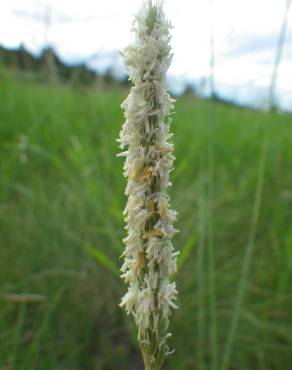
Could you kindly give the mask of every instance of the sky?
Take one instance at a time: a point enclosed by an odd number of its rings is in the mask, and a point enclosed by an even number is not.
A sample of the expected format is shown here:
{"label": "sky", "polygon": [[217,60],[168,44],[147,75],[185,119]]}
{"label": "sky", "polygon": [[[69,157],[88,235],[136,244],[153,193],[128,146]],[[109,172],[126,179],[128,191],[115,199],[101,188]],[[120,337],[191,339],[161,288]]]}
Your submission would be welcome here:
{"label": "sky", "polygon": [[[214,74],[216,92],[227,98],[246,104],[265,105],[267,99],[275,57],[277,43],[287,0],[213,0],[211,5],[211,0],[164,0],[165,13],[173,25],[172,35],[173,60],[169,71],[169,84],[176,92],[180,92],[186,81],[194,81],[205,93],[210,69],[210,40],[213,28],[215,64]],[[128,45],[134,38],[130,31],[134,15],[141,4],[141,0],[3,0],[0,3],[0,44],[11,47],[16,47],[23,43],[30,51],[38,53],[44,45],[53,46],[64,61],[69,63],[78,62],[86,62],[89,66],[103,71],[110,64],[114,66],[114,71],[118,75],[124,72],[123,63],[117,51]],[[288,27],[276,87],[276,97],[282,108],[292,110],[292,8],[288,15]]]}

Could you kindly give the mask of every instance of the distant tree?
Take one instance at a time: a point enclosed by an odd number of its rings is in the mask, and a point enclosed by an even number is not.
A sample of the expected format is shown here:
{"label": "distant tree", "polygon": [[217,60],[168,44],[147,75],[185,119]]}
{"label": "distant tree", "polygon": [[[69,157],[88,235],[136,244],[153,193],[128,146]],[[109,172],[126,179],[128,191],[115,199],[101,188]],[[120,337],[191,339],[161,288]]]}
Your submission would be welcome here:
{"label": "distant tree", "polygon": [[56,81],[58,78],[58,71],[60,67],[61,69],[63,65],[53,49],[54,48],[48,47],[47,47],[43,49],[43,50],[40,57],[40,64],[41,70],[49,81]]}
{"label": "distant tree", "polygon": [[188,81],[185,85],[185,87],[182,95],[187,96],[197,97],[198,95],[198,93],[195,83],[191,81]]}
{"label": "distant tree", "polygon": [[113,83],[114,79],[114,75],[112,66],[108,66],[110,67],[107,67],[105,73],[103,75],[103,79],[105,83],[109,84]]}

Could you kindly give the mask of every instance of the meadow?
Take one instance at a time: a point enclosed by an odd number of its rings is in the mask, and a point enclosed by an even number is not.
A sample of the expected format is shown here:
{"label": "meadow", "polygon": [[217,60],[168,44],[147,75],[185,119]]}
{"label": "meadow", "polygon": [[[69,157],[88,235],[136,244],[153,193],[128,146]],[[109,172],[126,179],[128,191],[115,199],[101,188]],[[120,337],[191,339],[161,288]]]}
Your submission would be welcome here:
{"label": "meadow", "polygon": [[[89,88],[40,82],[32,75],[21,75],[1,68],[0,75],[0,370],[138,370],[143,368],[137,347],[135,329],[131,321],[117,305],[126,288],[119,278],[120,257],[123,248],[122,239],[125,234],[122,212],[126,201],[124,194],[125,180],[122,175],[122,159],[115,157],[119,151],[116,140],[123,121],[120,105],[129,91],[118,86],[97,85]],[[292,115],[262,112],[197,99],[186,96],[177,99],[173,123],[176,163],[171,178],[173,185],[170,190],[172,203],[179,215],[176,226],[180,231],[173,243],[181,251],[177,279],[179,294],[179,308],[172,317],[171,328],[173,336],[170,342],[177,351],[167,360],[165,370],[288,370],[292,368],[292,170]]]}

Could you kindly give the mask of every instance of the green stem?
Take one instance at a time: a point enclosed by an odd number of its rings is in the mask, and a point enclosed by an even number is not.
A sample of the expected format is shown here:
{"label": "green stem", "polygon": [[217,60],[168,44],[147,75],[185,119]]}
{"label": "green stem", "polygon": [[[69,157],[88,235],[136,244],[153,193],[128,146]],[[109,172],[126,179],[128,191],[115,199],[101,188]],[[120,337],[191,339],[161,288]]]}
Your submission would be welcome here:
{"label": "green stem", "polygon": [[154,362],[151,363],[150,359],[150,355],[149,350],[146,349],[148,348],[141,345],[140,348],[142,353],[145,370],[161,370],[163,362],[163,360],[161,356],[158,356],[158,358],[156,358]]}
{"label": "green stem", "polygon": [[[204,180],[204,176],[202,172],[200,177],[199,204],[199,211],[200,216],[199,218],[200,222],[198,226],[199,228],[199,238],[197,254],[197,298],[198,302],[197,319],[197,354],[198,368],[201,370],[205,370],[205,338],[205,272],[205,244],[206,240],[205,209],[206,201],[205,197]],[[203,170],[204,166],[201,165],[201,173]]]}
{"label": "green stem", "polygon": [[214,102],[212,98],[210,102],[208,118],[208,143],[207,147],[208,151],[207,159],[208,175],[208,200],[207,237],[208,267],[209,292],[210,314],[210,329],[211,351],[212,370],[217,370],[218,366],[218,339],[217,316],[217,307],[215,265],[214,235],[214,163],[214,125],[215,121],[214,108]]}
{"label": "green stem", "polygon": [[232,314],[230,326],[224,351],[223,356],[221,370],[227,370],[229,367],[232,351],[235,340],[238,325],[240,318],[244,297],[247,289],[249,273],[251,265],[253,252],[254,250],[258,224],[259,220],[263,189],[268,141],[267,127],[264,125],[263,131],[263,135],[261,151],[258,172],[256,189],[251,221],[251,227],[243,259],[243,263],[236,297]]}

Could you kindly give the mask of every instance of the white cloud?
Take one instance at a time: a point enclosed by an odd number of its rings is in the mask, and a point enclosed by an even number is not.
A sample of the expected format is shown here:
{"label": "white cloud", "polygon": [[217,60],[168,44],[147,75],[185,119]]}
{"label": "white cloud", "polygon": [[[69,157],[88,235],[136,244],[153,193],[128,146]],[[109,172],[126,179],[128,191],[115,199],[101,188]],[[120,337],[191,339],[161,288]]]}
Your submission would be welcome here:
{"label": "white cloud", "polygon": [[[44,14],[51,14],[51,23],[47,35],[49,43],[54,46],[65,60],[85,60],[95,54],[120,49],[130,42],[130,28],[133,16],[142,0],[84,0],[80,1],[68,0],[25,0],[11,0],[0,4],[0,43],[11,46],[17,46],[21,41],[31,50],[38,51],[43,44],[45,36]],[[221,84],[259,88],[269,84],[278,36],[287,0],[213,0],[213,10],[215,45],[217,86]],[[209,70],[211,15],[209,0],[165,0],[165,10],[174,27],[172,41],[174,56],[170,71],[171,75],[180,75],[198,78],[207,75]],[[288,58],[292,59],[292,11],[290,11],[288,36],[278,83],[278,89],[287,95],[289,87],[292,92],[291,74],[288,70]],[[37,15],[38,21],[28,15]],[[99,62],[91,60],[91,65]]]}

